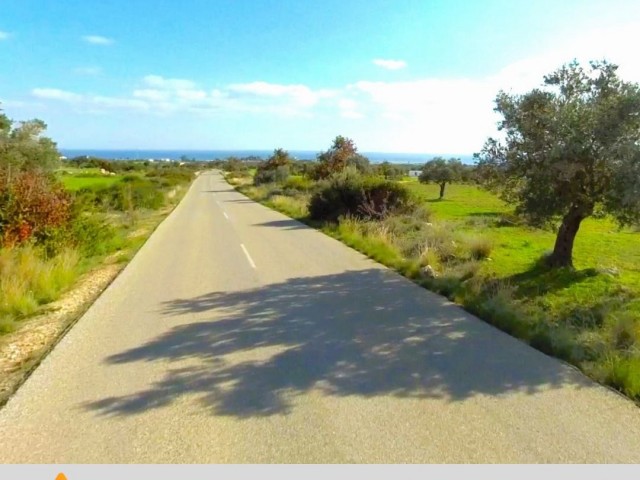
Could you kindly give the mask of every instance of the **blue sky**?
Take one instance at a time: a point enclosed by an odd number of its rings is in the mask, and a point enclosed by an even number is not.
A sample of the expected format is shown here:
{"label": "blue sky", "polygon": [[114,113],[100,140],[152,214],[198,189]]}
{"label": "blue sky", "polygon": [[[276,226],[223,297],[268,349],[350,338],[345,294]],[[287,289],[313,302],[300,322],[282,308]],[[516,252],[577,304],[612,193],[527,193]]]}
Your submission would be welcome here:
{"label": "blue sky", "polygon": [[492,99],[500,89],[521,93],[539,84],[544,74],[568,61],[606,58],[619,64],[624,78],[640,82],[640,56],[635,52],[640,39],[640,1],[541,0],[531,1],[412,1],[193,0],[79,1],[22,0],[3,3],[0,23],[0,107],[15,121],[41,117],[49,126],[49,135],[63,148],[269,149],[279,147],[295,150],[324,150],[338,133],[353,138],[361,151],[448,153],[468,154],[479,150],[486,136],[496,133]]}

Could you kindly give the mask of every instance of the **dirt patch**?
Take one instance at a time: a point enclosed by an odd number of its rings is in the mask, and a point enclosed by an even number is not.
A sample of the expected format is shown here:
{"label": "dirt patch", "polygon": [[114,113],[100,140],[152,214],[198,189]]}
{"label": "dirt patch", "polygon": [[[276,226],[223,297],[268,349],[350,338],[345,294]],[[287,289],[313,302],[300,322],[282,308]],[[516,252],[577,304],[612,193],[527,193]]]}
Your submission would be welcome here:
{"label": "dirt patch", "polygon": [[125,266],[124,264],[110,264],[92,271],[83,276],[70,291],[66,293],[58,300],[47,305],[46,311],[26,321],[15,331],[7,335],[0,337],[0,406],[4,404],[17,389],[29,374],[115,278]]}

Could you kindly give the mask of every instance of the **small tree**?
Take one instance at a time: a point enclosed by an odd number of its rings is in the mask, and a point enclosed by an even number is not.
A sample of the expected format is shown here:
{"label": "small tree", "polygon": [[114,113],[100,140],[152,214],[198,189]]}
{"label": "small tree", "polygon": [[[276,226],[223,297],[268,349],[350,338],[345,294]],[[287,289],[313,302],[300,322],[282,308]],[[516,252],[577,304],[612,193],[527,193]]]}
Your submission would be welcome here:
{"label": "small tree", "polygon": [[447,160],[441,157],[436,157],[425,164],[419,177],[419,182],[426,183],[432,182],[440,185],[440,199],[444,198],[445,188],[447,183],[451,183],[460,180],[463,166],[460,160],[452,158]]}
{"label": "small tree", "polygon": [[342,171],[348,166],[353,166],[362,173],[367,173],[369,169],[369,160],[365,157],[357,153],[357,149],[353,140],[342,136],[337,136],[328,150],[319,154],[317,158],[318,162],[315,171],[315,176],[321,179]]}
{"label": "small tree", "polygon": [[401,167],[397,165],[394,165],[387,161],[385,161],[376,166],[376,172],[382,176],[386,179],[393,180],[397,180],[402,178],[407,173],[405,168]]}
{"label": "small tree", "polygon": [[43,135],[46,129],[46,124],[42,121],[37,119],[21,122],[16,126],[0,109],[0,169],[3,173],[3,180],[10,184],[19,172],[30,171],[50,172],[58,166],[60,156],[55,143],[49,138]]}
{"label": "small tree", "polygon": [[517,212],[524,215],[535,225],[561,220],[553,252],[548,259],[551,266],[572,267],[574,241],[582,221],[597,212],[612,214],[622,225],[632,223],[640,218],[640,88],[637,84],[624,82],[617,76],[617,66],[606,62],[592,62],[586,71],[575,61],[544,77],[544,85],[521,96],[499,92],[495,110],[503,116],[498,128],[506,133],[504,142],[489,138],[481,153],[476,155],[480,177],[488,188],[498,192],[507,201],[515,203]]}
{"label": "small tree", "polygon": [[288,178],[290,171],[290,167],[292,163],[292,159],[287,151],[281,148],[279,148],[274,150],[274,152],[265,162],[258,166],[254,180],[254,184],[258,185],[266,183],[283,183]]}

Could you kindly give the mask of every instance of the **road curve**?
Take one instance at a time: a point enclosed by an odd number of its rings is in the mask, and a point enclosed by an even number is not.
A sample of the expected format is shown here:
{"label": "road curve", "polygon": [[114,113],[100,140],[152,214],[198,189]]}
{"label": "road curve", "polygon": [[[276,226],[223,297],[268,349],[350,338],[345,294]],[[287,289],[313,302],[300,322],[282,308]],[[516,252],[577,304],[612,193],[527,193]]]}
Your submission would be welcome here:
{"label": "road curve", "polygon": [[208,172],[199,176],[181,203],[156,231],[123,272],[43,362],[0,413],[0,459],[5,463],[300,463],[593,462],[640,463],[640,411],[633,403],[590,381],[571,368],[494,329],[444,299],[425,290],[332,239],[253,202],[230,188],[218,173]]}

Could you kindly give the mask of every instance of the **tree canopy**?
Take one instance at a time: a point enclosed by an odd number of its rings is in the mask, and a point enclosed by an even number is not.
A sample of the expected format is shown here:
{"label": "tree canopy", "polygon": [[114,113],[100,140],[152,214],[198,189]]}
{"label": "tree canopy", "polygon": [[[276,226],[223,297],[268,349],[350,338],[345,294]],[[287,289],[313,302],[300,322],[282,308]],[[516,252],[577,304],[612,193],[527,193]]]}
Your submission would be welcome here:
{"label": "tree canopy", "polygon": [[495,110],[503,117],[498,128],[506,134],[503,142],[490,137],[477,157],[479,176],[489,189],[499,192],[503,199],[516,204],[516,210],[537,225],[560,220],[560,225],[554,249],[548,260],[552,266],[572,266],[573,243],[582,220],[598,212],[610,214],[624,225],[640,220],[640,86],[619,79],[616,65],[605,62],[591,62],[589,68],[584,68],[574,61],[545,76],[543,85],[523,95],[511,95],[501,91],[497,96]]}
{"label": "tree canopy", "polygon": [[37,119],[21,122],[17,126],[0,110],[0,169],[7,179],[11,179],[13,173],[29,170],[38,170],[49,171],[54,169],[59,163],[59,153],[54,142],[49,138],[44,136],[47,125],[42,121]]}
{"label": "tree canopy", "polygon": [[462,174],[463,166],[460,160],[453,158],[446,160],[441,157],[436,157],[425,164],[419,177],[420,182],[425,183],[433,182],[440,186],[440,198],[441,200],[444,196],[446,184],[449,183],[460,180]]}
{"label": "tree canopy", "polygon": [[264,183],[283,182],[288,178],[293,160],[287,151],[278,147],[268,159],[257,167],[256,175],[254,177],[254,184],[259,185]]}
{"label": "tree canopy", "polygon": [[348,166],[352,166],[362,173],[367,173],[370,167],[368,159],[357,152],[357,148],[353,140],[349,138],[341,136],[337,136],[328,150],[320,153],[317,158],[318,164],[315,173],[318,178],[325,178],[334,173],[341,172]]}

